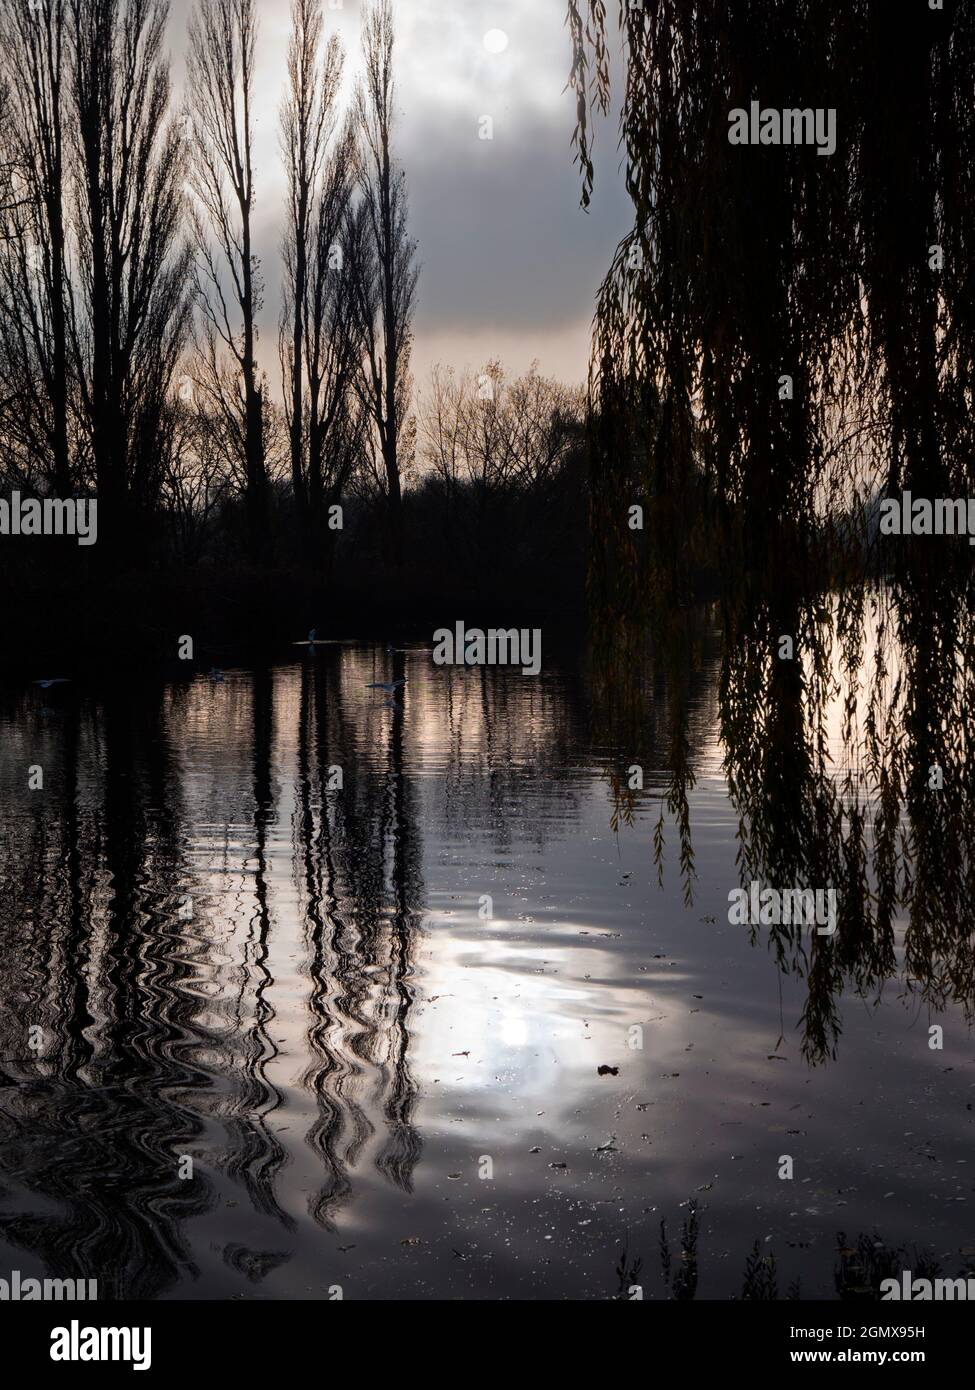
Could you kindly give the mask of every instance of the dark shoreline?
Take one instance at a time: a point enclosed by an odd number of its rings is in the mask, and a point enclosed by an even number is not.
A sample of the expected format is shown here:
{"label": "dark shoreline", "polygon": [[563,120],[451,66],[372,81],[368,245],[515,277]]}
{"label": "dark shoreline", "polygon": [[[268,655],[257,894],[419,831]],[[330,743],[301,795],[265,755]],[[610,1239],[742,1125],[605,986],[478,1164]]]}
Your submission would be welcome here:
{"label": "dark shoreline", "polygon": [[[93,674],[107,670],[171,668],[182,671],[245,660],[283,658],[314,627],[320,639],[394,642],[432,636],[435,629],[462,619],[470,626],[542,626],[569,639],[583,635],[588,621],[582,584],[567,584],[557,593],[510,589],[488,592],[460,583],[447,588],[408,576],[392,576],[369,592],[303,570],[227,571],[200,567],[161,574],[131,573],[112,581],[95,580],[67,588],[61,580],[45,583],[6,580],[4,653],[0,677],[34,679]],[[193,661],[178,658],[179,639],[187,634],[194,640]]]}

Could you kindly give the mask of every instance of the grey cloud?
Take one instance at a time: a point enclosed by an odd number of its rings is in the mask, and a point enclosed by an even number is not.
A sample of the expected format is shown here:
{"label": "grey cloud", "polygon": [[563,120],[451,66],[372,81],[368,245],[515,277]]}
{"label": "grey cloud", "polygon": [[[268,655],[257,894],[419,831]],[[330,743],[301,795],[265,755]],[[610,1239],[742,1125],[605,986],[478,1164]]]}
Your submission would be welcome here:
{"label": "grey cloud", "polygon": [[[631,215],[617,167],[613,122],[605,123],[598,139],[598,194],[588,216],[579,206],[579,182],[570,147],[574,110],[571,94],[563,91],[569,62],[563,0],[495,0],[489,15],[451,0],[398,0],[396,11],[400,31],[399,123],[396,146],[409,183],[412,228],[422,266],[416,327],[418,360],[431,360],[440,345],[472,339],[472,358],[486,336],[524,343],[523,359],[544,358],[560,329],[571,330],[559,363],[579,379],[585,374],[588,353],[569,351],[568,342],[585,346],[578,327],[591,318],[595,293]],[[284,186],[276,133],[283,87],[288,0],[259,0],[262,31],[258,80],[258,196],[255,212],[256,241],[266,285],[261,358],[273,382],[277,378],[276,344],[280,283],[279,257]],[[358,4],[347,0],[341,11],[326,11],[328,27],[340,31],[352,66],[358,57]],[[173,0],[170,23],[174,78],[181,85],[186,28],[192,0]],[[480,46],[483,31],[495,26],[511,33],[510,51],[494,65]],[[493,141],[478,140],[479,115],[492,114],[495,124]]]}

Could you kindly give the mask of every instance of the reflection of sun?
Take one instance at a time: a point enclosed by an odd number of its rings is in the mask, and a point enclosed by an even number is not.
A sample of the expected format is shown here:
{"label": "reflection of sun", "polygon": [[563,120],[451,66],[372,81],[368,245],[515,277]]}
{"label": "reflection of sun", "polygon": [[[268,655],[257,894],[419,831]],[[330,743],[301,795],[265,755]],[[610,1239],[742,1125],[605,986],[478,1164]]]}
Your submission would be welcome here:
{"label": "reflection of sun", "polygon": [[506,1015],[501,1024],[501,1039],[507,1046],[524,1046],[528,1041],[529,1032],[526,1020],[520,1016]]}
{"label": "reflection of sun", "polygon": [[484,35],[483,43],[486,50],[493,54],[499,54],[503,52],[507,49],[509,41],[507,34],[503,31],[499,29],[492,29]]}

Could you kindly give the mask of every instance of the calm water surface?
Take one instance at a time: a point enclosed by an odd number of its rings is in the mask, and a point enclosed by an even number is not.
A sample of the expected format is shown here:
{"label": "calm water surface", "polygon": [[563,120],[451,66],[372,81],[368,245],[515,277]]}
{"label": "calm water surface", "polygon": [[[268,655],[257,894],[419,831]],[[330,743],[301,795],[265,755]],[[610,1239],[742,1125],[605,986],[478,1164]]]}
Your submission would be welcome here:
{"label": "calm water surface", "polygon": [[[728,923],[728,891],[737,886],[737,815],[728,798],[717,731],[717,657],[695,679],[689,725],[695,897],[685,905],[674,825],[666,817],[663,888],[651,854],[667,768],[648,768],[632,824],[613,829],[609,772],[629,760],[593,735],[584,676],[573,662],[528,680],[516,672],[438,670],[426,650],[345,643],[282,665],[171,684],[7,690],[2,707],[0,902],[0,1271],[97,1278],[101,1297],[324,1298],[339,1284],[346,1298],[603,1299],[617,1294],[619,1257],[641,1261],[645,1297],[667,1297],[658,1254],[662,1219],[679,1263],[681,1225],[698,1206],[698,1298],[738,1297],[752,1244],[777,1260],[780,1294],[798,1277],[803,1297],[832,1296],[837,1231],[921,1246],[954,1270],[973,1241],[975,1055],[961,1015],[928,1016],[895,980],[876,999],[843,998],[837,1059],[812,1067],[799,1054],[804,980],[780,974],[765,942]],[[931,1022],[945,1025],[944,1050],[927,1047]],[[406,678],[394,698],[369,683]],[[43,768],[43,788],[27,790],[28,767]],[[794,1157],[794,1180],[777,1177],[784,1154]]]}

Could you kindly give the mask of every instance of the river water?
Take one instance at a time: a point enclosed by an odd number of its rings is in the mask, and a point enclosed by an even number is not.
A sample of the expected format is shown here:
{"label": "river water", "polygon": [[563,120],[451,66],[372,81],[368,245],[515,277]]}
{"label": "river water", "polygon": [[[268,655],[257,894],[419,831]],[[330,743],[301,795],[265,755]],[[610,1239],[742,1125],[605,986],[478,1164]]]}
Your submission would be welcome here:
{"label": "river water", "polygon": [[[914,1246],[954,1274],[972,1251],[974,1048],[960,1010],[931,1013],[896,977],[868,997],[842,994],[837,1056],[812,1062],[799,1047],[806,981],[779,968],[762,935],[728,922],[740,817],[729,799],[718,727],[718,655],[706,647],[691,687],[687,718],[694,900],[686,902],[672,813],[664,811],[661,887],[652,847],[667,779],[665,738],[658,740],[630,818],[613,827],[612,771],[628,758],[595,730],[584,663],[568,654],[533,680],[514,670],[437,669],[423,643],[397,650],[363,643],[334,643],[273,665],[177,680],[9,689],[0,708],[0,937],[0,1274],[97,1278],[100,1298],[606,1299],[639,1284],[645,1298],[742,1296],[746,1262],[774,1276],[778,1296],[833,1297],[837,1248]],[[944,1026],[943,1048],[930,1047],[932,1023]]]}

